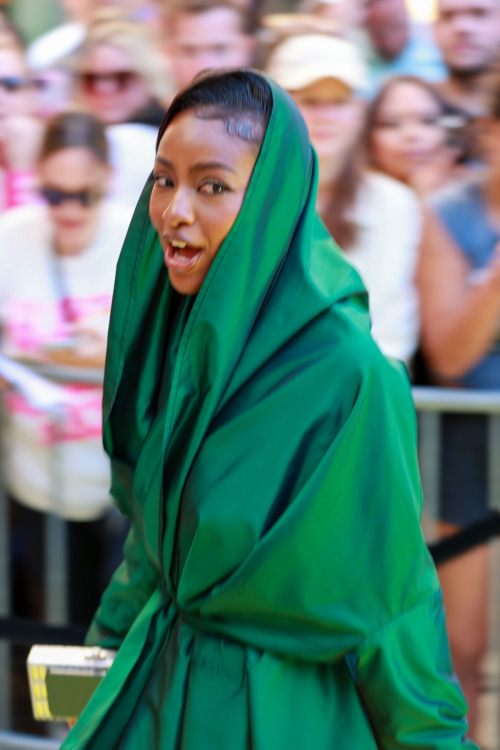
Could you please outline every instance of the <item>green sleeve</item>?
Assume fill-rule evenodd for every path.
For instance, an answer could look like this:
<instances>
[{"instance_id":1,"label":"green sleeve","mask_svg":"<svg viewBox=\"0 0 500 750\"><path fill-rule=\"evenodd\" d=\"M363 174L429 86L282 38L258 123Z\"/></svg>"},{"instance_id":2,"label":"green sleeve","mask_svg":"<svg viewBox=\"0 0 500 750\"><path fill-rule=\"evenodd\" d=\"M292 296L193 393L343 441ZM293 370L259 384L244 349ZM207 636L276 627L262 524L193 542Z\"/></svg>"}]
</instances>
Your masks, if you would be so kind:
<instances>
[{"instance_id":1,"label":"green sleeve","mask_svg":"<svg viewBox=\"0 0 500 750\"><path fill-rule=\"evenodd\" d=\"M376 738L380 750L454 750L477 747L467 739L467 706L453 668L446 627L441 587L421 531L420 518L422 497L417 457L415 413L408 381L395 363L379 364L370 370L362 407L356 414L357 445L349 441L353 471L355 466L364 467L362 485L358 479L350 483L358 500L355 505L357 518L365 520L358 533L358 560L364 547L372 564L363 566L364 578L360 583L366 608L365 633L359 644L347 658ZM377 597L375 604L369 600L373 589Z\"/></svg>"},{"instance_id":2,"label":"green sleeve","mask_svg":"<svg viewBox=\"0 0 500 750\"><path fill-rule=\"evenodd\" d=\"M104 593L99 607L95 615L85 640L86 645L99 645L104 648L118 649L135 620L157 586L159 579L158 571L152 564L147 556L141 534L137 526L133 523L124 546L124 560L114 574L108 587Z\"/></svg>"},{"instance_id":3,"label":"green sleeve","mask_svg":"<svg viewBox=\"0 0 500 750\"><path fill-rule=\"evenodd\" d=\"M441 590L435 595L396 617L388 624L366 639L354 655L353 664L359 689L379 746L383 750L396 750L407 748L422 750L431 748L442 750L477 749L476 745L465 737L468 728L466 718L467 707L458 680L454 674L447 636Z\"/></svg>"}]
</instances>

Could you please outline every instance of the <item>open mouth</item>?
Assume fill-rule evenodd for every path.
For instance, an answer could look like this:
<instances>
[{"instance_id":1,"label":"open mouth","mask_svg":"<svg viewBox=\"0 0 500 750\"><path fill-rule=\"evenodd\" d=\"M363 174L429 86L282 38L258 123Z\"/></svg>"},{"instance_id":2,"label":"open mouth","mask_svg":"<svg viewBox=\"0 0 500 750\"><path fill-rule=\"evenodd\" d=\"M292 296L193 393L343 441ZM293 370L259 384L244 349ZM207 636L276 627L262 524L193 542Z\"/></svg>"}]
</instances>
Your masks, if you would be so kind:
<instances>
[{"instance_id":1,"label":"open mouth","mask_svg":"<svg viewBox=\"0 0 500 750\"><path fill-rule=\"evenodd\" d=\"M200 248L192 247L183 242L172 241L174 243L167 243L166 250L164 256L164 260L166 267L180 273L184 273L192 270L197 263L203 252Z\"/></svg>"}]
</instances>

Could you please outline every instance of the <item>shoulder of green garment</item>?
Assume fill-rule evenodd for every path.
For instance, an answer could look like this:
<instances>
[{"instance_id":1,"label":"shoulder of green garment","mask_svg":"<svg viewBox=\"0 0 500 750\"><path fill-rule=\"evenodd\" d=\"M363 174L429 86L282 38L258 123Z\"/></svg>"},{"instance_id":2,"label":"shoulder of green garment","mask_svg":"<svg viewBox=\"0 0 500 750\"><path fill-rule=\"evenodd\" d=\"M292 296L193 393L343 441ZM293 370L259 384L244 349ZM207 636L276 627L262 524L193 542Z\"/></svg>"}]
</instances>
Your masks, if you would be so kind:
<instances>
[{"instance_id":1,"label":"shoulder of green garment","mask_svg":"<svg viewBox=\"0 0 500 750\"><path fill-rule=\"evenodd\" d=\"M378 401L378 408L384 402L387 408L400 407L407 409L411 418L414 413L411 396L411 385L406 367L402 362L388 358L382 353L370 334L370 324L363 295L341 299L324 313L321 320L321 333L324 361L323 373L328 381L331 377L332 389L346 397L350 393L354 403L362 396Z\"/></svg>"}]
</instances>

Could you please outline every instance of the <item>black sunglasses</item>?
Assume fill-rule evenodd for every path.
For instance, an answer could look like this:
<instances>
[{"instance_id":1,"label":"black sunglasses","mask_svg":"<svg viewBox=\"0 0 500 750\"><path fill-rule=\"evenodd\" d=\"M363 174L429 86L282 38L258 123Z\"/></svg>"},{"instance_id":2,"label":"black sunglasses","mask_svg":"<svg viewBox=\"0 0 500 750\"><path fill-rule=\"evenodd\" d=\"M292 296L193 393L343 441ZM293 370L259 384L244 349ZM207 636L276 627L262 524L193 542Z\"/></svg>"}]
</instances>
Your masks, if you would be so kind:
<instances>
[{"instance_id":1,"label":"black sunglasses","mask_svg":"<svg viewBox=\"0 0 500 750\"><path fill-rule=\"evenodd\" d=\"M84 72L80 74L80 79L82 82L84 88L91 93L95 91L99 88L99 84L107 82L113 84L114 88L121 91L125 90L138 76L135 72L127 70L105 73L98 73Z\"/></svg>"},{"instance_id":2,"label":"black sunglasses","mask_svg":"<svg viewBox=\"0 0 500 750\"><path fill-rule=\"evenodd\" d=\"M8 76L4 77L0 77L0 87L2 87L8 92L15 92L28 85L28 79L20 77L14 76Z\"/></svg>"},{"instance_id":3,"label":"black sunglasses","mask_svg":"<svg viewBox=\"0 0 500 750\"><path fill-rule=\"evenodd\" d=\"M92 206L99 202L103 196L103 192L95 190L84 190L76 192L67 192L55 188L45 187L39 190L40 193L45 199L50 206L60 206L63 202L74 201L78 203L83 207L87 208Z\"/></svg>"}]
</instances>

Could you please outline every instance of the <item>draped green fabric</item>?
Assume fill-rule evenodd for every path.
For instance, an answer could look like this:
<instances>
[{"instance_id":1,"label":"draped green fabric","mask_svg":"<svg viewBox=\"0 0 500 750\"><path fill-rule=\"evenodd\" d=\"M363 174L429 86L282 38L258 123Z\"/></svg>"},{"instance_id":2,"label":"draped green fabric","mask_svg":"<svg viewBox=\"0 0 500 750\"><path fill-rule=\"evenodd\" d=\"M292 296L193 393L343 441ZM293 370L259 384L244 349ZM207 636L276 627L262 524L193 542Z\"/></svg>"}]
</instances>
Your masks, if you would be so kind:
<instances>
[{"instance_id":1,"label":"draped green fabric","mask_svg":"<svg viewBox=\"0 0 500 750\"><path fill-rule=\"evenodd\" d=\"M173 297L158 239L148 218L149 181L139 203L118 265L105 378L104 435L113 470L113 497L132 522L123 562L110 583L88 635L88 643L119 648L118 656L63 746L64 750L248 750L370 750L374 748L475 748L466 738L466 707L451 664L439 583L420 530L421 494L417 462L415 415L403 366L385 360L370 337L367 298L359 278L335 246L315 212L317 166L303 122L291 100L273 83L273 112L242 209L196 298L182 298L172 324Z\"/></svg>"}]
</instances>

